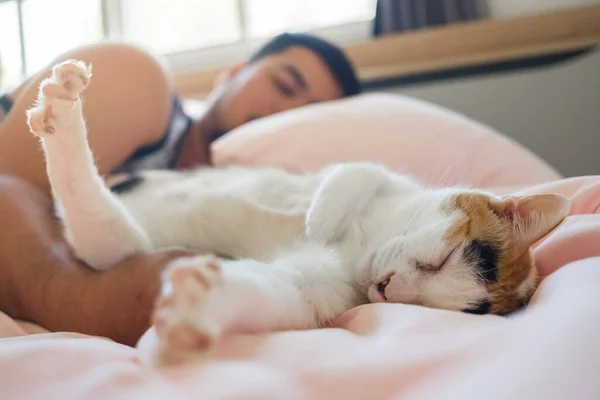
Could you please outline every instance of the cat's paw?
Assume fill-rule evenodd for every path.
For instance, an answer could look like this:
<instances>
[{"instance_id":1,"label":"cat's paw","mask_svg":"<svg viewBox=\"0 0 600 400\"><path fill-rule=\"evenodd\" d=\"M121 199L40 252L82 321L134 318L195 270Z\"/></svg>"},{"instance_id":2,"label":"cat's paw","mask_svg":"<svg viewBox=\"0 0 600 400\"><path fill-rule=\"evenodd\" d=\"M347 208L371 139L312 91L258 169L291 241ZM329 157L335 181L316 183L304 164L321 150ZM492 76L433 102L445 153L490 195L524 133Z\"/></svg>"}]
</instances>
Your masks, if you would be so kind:
<instances>
[{"instance_id":1,"label":"cat's paw","mask_svg":"<svg viewBox=\"0 0 600 400\"><path fill-rule=\"evenodd\" d=\"M41 82L39 89L36 105L27 111L27 122L31 132L39 136L43 136L54 133L61 122L61 117L69 113L74 111L74 104L79 98L81 92L89 83L91 75L91 66L86 66L83 62L74 60L67 60L53 67L52 76Z\"/></svg>"},{"instance_id":2,"label":"cat's paw","mask_svg":"<svg viewBox=\"0 0 600 400\"><path fill-rule=\"evenodd\" d=\"M308 239L326 243L333 242L343 235L354 219L361 216L380 190L388 180L388 174L383 166L366 162L358 163L340 164L332 169L325 178L317 190L307 213L306 222L306 235Z\"/></svg>"},{"instance_id":3,"label":"cat's paw","mask_svg":"<svg viewBox=\"0 0 600 400\"><path fill-rule=\"evenodd\" d=\"M78 98L80 94L88 85L92 74L92 67L80 61L71 59L58 64L53 67L53 77L60 86L68 93L70 97L74 99Z\"/></svg>"},{"instance_id":4,"label":"cat's paw","mask_svg":"<svg viewBox=\"0 0 600 400\"><path fill-rule=\"evenodd\" d=\"M175 260L164 272L162 284L162 292L158 300L153 316L153 321L159 340L159 345L154 354L153 364L160 366L178 364L199 356L208 351L219 334L220 328L215 322L206 319L202 307L209 293L218 283L222 275L221 267L218 259L212 255Z\"/></svg>"}]
</instances>

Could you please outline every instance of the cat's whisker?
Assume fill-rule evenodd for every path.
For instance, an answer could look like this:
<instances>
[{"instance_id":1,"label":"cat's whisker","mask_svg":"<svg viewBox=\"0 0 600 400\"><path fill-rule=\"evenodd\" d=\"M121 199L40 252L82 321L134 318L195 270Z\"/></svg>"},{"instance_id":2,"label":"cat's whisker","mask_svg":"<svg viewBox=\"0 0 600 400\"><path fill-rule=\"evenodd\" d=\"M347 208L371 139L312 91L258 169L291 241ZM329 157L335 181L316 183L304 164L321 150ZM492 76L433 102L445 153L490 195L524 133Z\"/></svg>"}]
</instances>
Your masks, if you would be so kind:
<instances>
[{"instance_id":1,"label":"cat's whisker","mask_svg":"<svg viewBox=\"0 0 600 400\"><path fill-rule=\"evenodd\" d=\"M449 174L453 167L453 165L449 165L444 172L439 178L434 186L436 186L437 187L442 185L442 184Z\"/></svg>"},{"instance_id":2,"label":"cat's whisker","mask_svg":"<svg viewBox=\"0 0 600 400\"><path fill-rule=\"evenodd\" d=\"M418 214L419 210L415 209L409 219L405 226L404 233L404 234L408 233L412 229L412 225Z\"/></svg>"}]
</instances>

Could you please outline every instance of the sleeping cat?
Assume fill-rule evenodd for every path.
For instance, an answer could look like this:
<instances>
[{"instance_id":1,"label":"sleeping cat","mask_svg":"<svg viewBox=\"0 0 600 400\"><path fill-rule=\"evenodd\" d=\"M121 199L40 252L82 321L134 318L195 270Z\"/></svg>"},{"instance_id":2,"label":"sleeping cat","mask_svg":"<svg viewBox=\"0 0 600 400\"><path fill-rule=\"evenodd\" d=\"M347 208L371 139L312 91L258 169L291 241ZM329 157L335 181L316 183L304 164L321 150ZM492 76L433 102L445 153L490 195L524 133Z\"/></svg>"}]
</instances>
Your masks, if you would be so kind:
<instances>
[{"instance_id":1,"label":"sleeping cat","mask_svg":"<svg viewBox=\"0 0 600 400\"><path fill-rule=\"evenodd\" d=\"M373 163L340 163L313 174L295 175L278 169L208 168L184 172L158 171L145 172L110 191L97 172L88 143L79 94L89 82L92 68L72 59L54 67L52 76L41 84L37 105L27 112L30 130L41 138L46 157L47 171L67 239L77 256L91 267L101 271L134 254L171 246L183 246L205 255L177 260L164 271L163 288L153 318L161 344L156 353L157 363L178 361L191 351L205 352L220 334L233 331L258 332L273 330L313 328L326 325L332 318L354 307L369 302L394 302L475 313L507 314L527 303L537 284L537 275L528 248L558 225L569 212L569 199L553 194L499 198L487 192L462 188L428 188Z\"/></svg>"}]
</instances>

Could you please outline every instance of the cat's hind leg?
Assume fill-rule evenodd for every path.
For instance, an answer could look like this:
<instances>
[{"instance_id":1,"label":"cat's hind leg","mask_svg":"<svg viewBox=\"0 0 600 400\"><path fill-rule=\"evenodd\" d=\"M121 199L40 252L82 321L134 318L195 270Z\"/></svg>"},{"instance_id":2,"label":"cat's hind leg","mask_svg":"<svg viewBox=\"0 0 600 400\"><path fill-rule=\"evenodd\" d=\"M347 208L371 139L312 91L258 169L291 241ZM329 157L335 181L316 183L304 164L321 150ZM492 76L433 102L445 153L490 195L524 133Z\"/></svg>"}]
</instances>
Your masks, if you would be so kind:
<instances>
[{"instance_id":1,"label":"cat's hind leg","mask_svg":"<svg viewBox=\"0 0 600 400\"><path fill-rule=\"evenodd\" d=\"M154 364L160 365L180 363L206 354L220 335L230 333L255 333L279 330L316 328L325 324L334 317L360 303L360 296L353 286L350 271L341 265L337 253L331 249L316 244L283 254L270 262L260 262L252 260L221 261L211 256L184 258L174 261L165 271L163 278L163 292L158 301L153 320L158 338L158 343L152 354Z\"/></svg>"},{"instance_id":2,"label":"cat's hind leg","mask_svg":"<svg viewBox=\"0 0 600 400\"><path fill-rule=\"evenodd\" d=\"M153 363L160 365L178 364L184 361L189 357L204 353L211 345L220 332L221 327L217 321L212 321L200 318L198 314L200 305L204 303L208 295L220 281L222 277L222 268L219 260L213 256L202 256L191 259L182 259L175 262L166 269L162 278L162 292L158 299L152 321L160 340L153 354Z\"/></svg>"},{"instance_id":3,"label":"cat's hind leg","mask_svg":"<svg viewBox=\"0 0 600 400\"><path fill-rule=\"evenodd\" d=\"M75 60L69 60L56 65L53 69L52 76L44 80L40 85L37 102L34 107L27 111L28 122L31 132L40 137L46 158L46 167L53 194L65 227L65 234L76 255L94 269L105 269L131 255L150 249L151 244L146 234L116 197L106 188L96 169L92 153L88 143L80 93L88 85L91 75L91 67Z\"/></svg>"}]
</instances>

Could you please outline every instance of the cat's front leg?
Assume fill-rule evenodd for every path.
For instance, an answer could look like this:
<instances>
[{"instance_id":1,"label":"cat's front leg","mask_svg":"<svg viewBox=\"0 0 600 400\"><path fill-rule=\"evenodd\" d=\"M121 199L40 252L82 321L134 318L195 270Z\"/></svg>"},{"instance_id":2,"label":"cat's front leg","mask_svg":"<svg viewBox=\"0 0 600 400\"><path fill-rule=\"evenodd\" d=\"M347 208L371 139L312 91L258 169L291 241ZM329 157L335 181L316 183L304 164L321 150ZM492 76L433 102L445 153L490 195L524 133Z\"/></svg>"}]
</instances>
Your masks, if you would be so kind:
<instances>
[{"instance_id":1,"label":"cat's front leg","mask_svg":"<svg viewBox=\"0 0 600 400\"><path fill-rule=\"evenodd\" d=\"M353 219L363 213L373 199L387 183L391 182L390 174L382 165L366 163L348 163L335 166L323 179L315 194L306 216L306 234L309 239L325 243L330 243L338 239L349 226Z\"/></svg>"},{"instance_id":2,"label":"cat's front leg","mask_svg":"<svg viewBox=\"0 0 600 400\"><path fill-rule=\"evenodd\" d=\"M324 325L337 315L359 304L362 299L353 286L349 271L341 266L336 252L323 247L312 246L286 254L271 263L263 263L251 260L221 261L211 255L177 260L166 270L163 279L163 292L158 301L153 320L159 340L153 355L153 363L160 365L177 363L205 354L220 336L227 333L255 333L279 330L316 328Z\"/></svg>"},{"instance_id":3,"label":"cat's front leg","mask_svg":"<svg viewBox=\"0 0 600 400\"><path fill-rule=\"evenodd\" d=\"M65 228L65 234L76 255L89 265L97 269L107 268L129 256L150 249L151 245L145 233L120 202L105 186L96 169L92 154L87 141L86 127L82 111L81 91L88 85L91 75L91 68L81 62L70 60L54 66L52 75L41 83L36 106L27 111L28 122L31 132L40 137L46 157L46 167L53 194L61 215Z\"/></svg>"}]
</instances>

